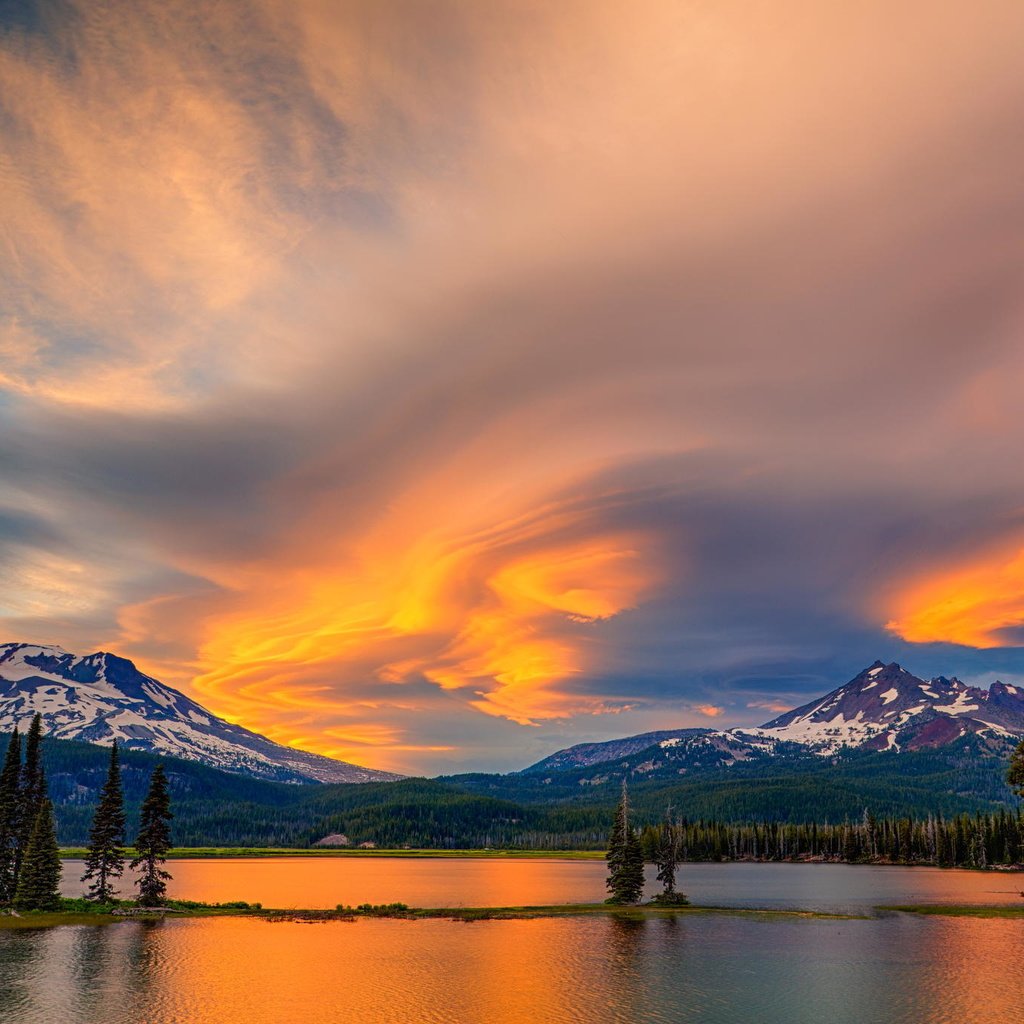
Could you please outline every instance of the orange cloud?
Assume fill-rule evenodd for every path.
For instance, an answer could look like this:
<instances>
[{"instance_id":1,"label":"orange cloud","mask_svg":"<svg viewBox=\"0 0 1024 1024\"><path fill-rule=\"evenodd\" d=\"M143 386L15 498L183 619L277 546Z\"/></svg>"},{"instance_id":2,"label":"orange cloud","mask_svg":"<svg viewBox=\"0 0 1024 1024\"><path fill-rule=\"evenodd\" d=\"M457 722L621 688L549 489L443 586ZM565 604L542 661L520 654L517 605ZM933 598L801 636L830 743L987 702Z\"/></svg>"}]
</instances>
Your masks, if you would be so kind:
<instances>
[{"instance_id":1,"label":"orange cloud","mask_svg":"<svg viewBox=\"0 0 1024 1024\"><path fill-rule=\"evenodd\" d=\"M948 642L983 649L1024 644L1024 635L1019 632L1024 623L1024 549L1018 544L982 554L960 565L930 573L901 591L892 602L891 617L886 623L886 629L906 640L917 643Z\"/></svg>"},{"instance_id":2,"label":"orange cloud","mask_svg":"<svg viewBox=\"0 0 1024 1024\"><path fill-rule=\"evenodd\" d=\"M765 709L777 714L781 714L792 710L794 703L799 703L798 699L795 701L787 702L779 700L769 700L748 702L747 707L752 708Z\"/></svg>"},{"instance_id":3,"label":"orange cloud","mask_svg":"<svg viewBox=\"0 0 1024 1024\"><path fill-rule=\"evenodd\" d=\"M706 704L704 705L700 705L695 708L698 712L708 717L714 718L723 714L724 710L723 708L715 705Z\"/></svg>"},{"instance_id":4,"label":"orange cloud","mask_svg":"<svg viewBox=\"0 0 1024 1024\"><path fill-rule=\"evenodd\" d=\"M404 700L395 685L423 678L482 712L522 724L615 708L617 704L563 689L562 683L598 666L596 627L651 594L659 578L653 565L653 539L642 534L607 531L588 522L588 514L555 503L484 529L460 534L428 527L427 520L443 520L452 509L419 507L412 523L397 513L362 538L354 555L301 567L255 566L231 612L214 612L208 620L199 660L210 667L193 684L215 708L244 711L247 723L280 740L336 753L339 747L324 736L308 735L302 724L324 715L368 719L380 705L392 708ZM389 731L353 725L327 732L394 749L405 749ZM374 691L373 699L345 694Z\"/></svg>"},{"instance_id":5,"label":"orange cloud","mask_svg":"<svg viewBox=\"0 0 1024 1024\"><path fill-rule=\"evenodd\" d=\"M556 684L591 667L586 652L589 638L584 625L607 619L632 606L653 587L654 572L644 564L637 549L639 538L622 535L606 535L529 552L514 558L486 577L478 603L460 614L463 624L454 638L437 654L384 668L384 677L399 678L417 672L446 689L477 688L473 707L529 726L541 719L563 718L582 711L604 709L605 703L583 695L558 693Z\"/></svg>"}]
</instances>

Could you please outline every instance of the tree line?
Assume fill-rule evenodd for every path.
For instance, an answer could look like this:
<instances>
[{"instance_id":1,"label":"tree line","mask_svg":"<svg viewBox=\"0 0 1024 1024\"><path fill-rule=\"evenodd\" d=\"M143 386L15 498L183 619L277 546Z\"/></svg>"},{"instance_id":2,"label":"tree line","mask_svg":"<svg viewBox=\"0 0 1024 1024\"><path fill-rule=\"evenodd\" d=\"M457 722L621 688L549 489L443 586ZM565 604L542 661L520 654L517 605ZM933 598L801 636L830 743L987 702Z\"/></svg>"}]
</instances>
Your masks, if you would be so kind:
<instances>
[{"instance_id":1,"label":"tree line","mask_svg":"<svg viewBox=\"0 0 1024 1024\"><path fill-rule=\"evenodd\" d=\"M21 910L56 910L60 905L61 866L53 806L41 757L41 715L35 714L23 743L17 727L11 733L0 773L0 906ZM117 741L111 747L107 776L90 827L88 849L82 881L88 883L86 899L105 904L114 901L116 879L122 876L127 858L125 847L125 808ZM139 891L139 902L145 906L158 906L166 900L166 883L171 877L164 867L165 857L171 846L169 823L172 818L166 774L160 763L151 772L148 792L143 802L130 868L141 870L135 884Z\"/></svg>"},{"instance_id":2,"label":"tree line","mask_svg":"<svg viewBox=\"0 0 1024 1024\"><path fill-rule=\"evenodd\" d=\"M925 864L947 867L983 868L1018 865L1024 860L1024 815L1019 811L955 816L948 819L933 814L923 818L889 816L879 818L865 808L860 822L836 825L771 822L735 824L674 818L670 806L662 823L636 828L629 821L630 809L627 786L625 781L609 835L606 857L609 869L606 883L611 904L636 904L643 898L645 861L658 865L657 878L664 888L651 902L685 904L686 897L674 889L678 863L688 861L752 861L819 860L853 863ZM1019 743L1006 770L1007 783L1018 798L1024 799L1024 741Z\"/></svg>"},{"instance_id":3,"label":"tree line","mask_svg":"<svg viewBox=\"0 0 1024 1024\"><path fill-rule=\"evenodd\" d=\"M410 779L401 782L339 785L291 785L228 773L197 763L120 747L129 836L138 830L138 814L154 764L163 759L174 806L174 840L181 846L309 846L330 832L344 832L355 844L370 839L379 845L441 848L604 849L622 778L601 787L572 784L576 794L562 789L556 777L548 787L532 777L467 776L442 780ZM660 823L667 803L685 810L690 821L759 822L764 820L796 823L859 821L865 806L881 817L973 814L999 811L1000 803L968 799L959 794L973 790L965 774L975 773L980 755L962 751L956 756L957 772L936 770L946 762L934 752L911 752L899 764L879 765L850 779L837 767L821 767L822 776L734 774L744 766L734 766L728 779L670 782L629 778L631 807L636 824ZM108 748L43 736L42 752L62 846L84 846L106 772ZM896 783L906 788L901 799L894 799ZM7 736L0 734L0 757Z\"/></svg>"},{"instance_id":4,"label":"tree line","mask_svg":"<svg viewBox=\"0 0 1024 1024\"><path fill-rule=\"evenodd\" d=\"M691 822L667 812L663 823L636 828L630 824L628 796L625 783L609 834L607 851L609 904L637 904L643 896L645 863L656 864L663 890L651 900L656 903L686 903L686 898L674 888L679 863L707 861L790 861L813 860L843 863L906 864L980 869L1020 865L1024 859L1024 814L1001 811L997 814L961 815L948 820L935 815L924 818L877 818L868 810L858 823L797 825L774 822L735 824L712 821Z\"/></svg>"},{"instance_id":5,"label":"tree line","mask_svg":"<svg viewBox=\"0 0 1024 1024\"><path fill-rule=\"evenodd\" d=\"M680 821L680 861L718 861L741 860L763 861L818 860L831 862L908 864L976 868L1017 865L1024 861L1024 816L1004 810L994 814L962 815L948 818L932 815L922 818L878 818L867 810L859 822L795 824L768 822L738 824L713 821ZM646 861L654 861L662 839L660 827L644 826L640 839Z\"/></svg>"}]
</instances>

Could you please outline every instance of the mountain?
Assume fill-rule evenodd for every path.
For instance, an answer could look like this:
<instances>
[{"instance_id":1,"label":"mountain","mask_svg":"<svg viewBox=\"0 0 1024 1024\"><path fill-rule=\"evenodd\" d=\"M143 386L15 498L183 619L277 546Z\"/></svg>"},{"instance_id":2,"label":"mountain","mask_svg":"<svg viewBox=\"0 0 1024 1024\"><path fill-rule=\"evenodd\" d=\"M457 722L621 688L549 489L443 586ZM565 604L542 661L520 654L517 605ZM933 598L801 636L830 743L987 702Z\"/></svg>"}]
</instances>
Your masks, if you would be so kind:
<instances>
[{"instance_id":1,"label":"mountain","mask_svg":"<svg viewBox=\"0 0 1024 1024\"><path fill-rule=\"evenodd\" d=\"M1017 740L1024 736L1024 689L997 681L987 689L970 686L955 678L935 677L925 682L895 663L887 664L877 661L847 683L828 694L766 723L756 732L763 737L801 742L823 753L845 746L881 749L910 750L941 746L972 733L994 741L1000 749L1008 739Z\"/></svg>"},{"instance_id":2,"label":"mountain","mask_svg":"<svg viewBox=\"0 0 1024 1024\"><path fill-rule=\"evenodd\" d=\"M588 767L605 761L619 759L647 749L665 741L674 746L680 740L707 736L710 730L694 728L690 729L656 731L616 740L579 744L554 753L523 770L523 774L547 772L559 772Z\"/></svg>"},{"instance_id":3,"label":"mountain","mask_svg":"<svg viewBox=\"0 0 1024 1024\"><path fill-rule=\"evenodd\" d=\"M738 762L778 757L827 756L845 750L906 752L940 748L968 736L977 737L980 752L1001 756L1024 735L1024 688L997 681L987 689L970 686L955 678L940 676L924 681L896 664L876 661L846 684L757 728L724 730L692 729L665 730L602 742L581 744L561 750L526 768L521 774L535 775L589 768L616 761L636 759L633 774L684 774L695 769L729 767Z\"/></svg>"},{"instance_id":4,"label":"mountain","mask_svg":"<svg viewBox=\"0 0 1024 1024\"><path fill-rule=\"evenodd\" d=\"M355 783L393 781L401 776L354 765L324 756L283 746L244 728L221 719L183 694L140 672L132 662L104 651L80 657L53 646L10 643L0 645L0 731L27 726L34 713L41 713L44 733L55 738L108 744L115 739L125 748L169 755L257 778L288 782Z\"/></svg>"}]
</instances>

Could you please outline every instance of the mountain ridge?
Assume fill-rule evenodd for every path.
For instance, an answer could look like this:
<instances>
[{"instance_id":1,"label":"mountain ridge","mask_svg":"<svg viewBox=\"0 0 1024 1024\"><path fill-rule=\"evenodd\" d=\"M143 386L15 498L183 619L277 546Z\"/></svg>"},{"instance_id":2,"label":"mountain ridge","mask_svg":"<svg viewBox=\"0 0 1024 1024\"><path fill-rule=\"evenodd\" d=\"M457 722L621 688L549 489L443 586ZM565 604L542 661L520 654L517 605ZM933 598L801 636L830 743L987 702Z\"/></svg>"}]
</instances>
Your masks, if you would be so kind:
<instances>
[{"instance_id":1,"label":"mountain ridge","mask_svg":"<svg viewBox=\"0 0 1024 1024\"><path fill-rule=\"evenodd\" d=\"M972 734L996 754L1024 736L1024 688L996 680L987 689L971 686L954 677L937 676L925 681L893 662L887 664L878 659L845 684L759 726L724 730L693 728L655 731L611 740L578 744L559 750L524 769L518 774L532 774L588 768L650 750L674 750L681 772L688 769L683 757L701 757L698 766L710 760L725 767L738 761L776 754L781 744L797 744L809 752L826 756L843 749L910 751L940 747Z\"/></svg>"},{"instance_id":2,"label":"mountain ridge","mask_svg":"<svg viewBox=\"0 0 1024 1024\"><path fill-rule=\"evenodd\" d=\"M35 713L41 714L44 732L55 738L100 743L116 740L125 748L166 754L263 779L292 782L344 783L398 780L401 776L360 766L278 744L264 736L220 718L184 694L139 671L132 662L106 651L79 656L52 645L0 643L0 732L27 724Z\"/></svg>"}]
</instances>

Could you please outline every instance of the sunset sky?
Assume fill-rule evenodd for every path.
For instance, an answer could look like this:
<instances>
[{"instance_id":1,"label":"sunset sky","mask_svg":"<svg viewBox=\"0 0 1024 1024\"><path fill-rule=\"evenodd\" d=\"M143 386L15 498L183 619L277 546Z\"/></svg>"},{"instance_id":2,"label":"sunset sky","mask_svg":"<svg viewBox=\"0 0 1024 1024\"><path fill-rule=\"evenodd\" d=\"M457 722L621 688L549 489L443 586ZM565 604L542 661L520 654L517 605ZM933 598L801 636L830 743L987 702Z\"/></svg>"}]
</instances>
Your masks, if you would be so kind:
<instances>
[{"instance_id":1,"label":"sunset sky","mask_svg":"<svg viewBox=\"0 0 1024 1024\"><path fill-rule=\"evenodd\" d=\"M742 0L223 0L5 0L0 18L0 638L116 651L225 716L275 739L376 767L416 773L519 768L567 743L685 725L752 725L846 680L877 657L978 682L1024 677L1024 5L1018 0Z\"/></svg>"}]
</instances>

